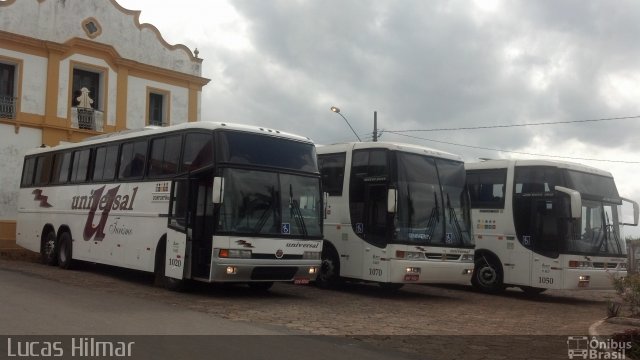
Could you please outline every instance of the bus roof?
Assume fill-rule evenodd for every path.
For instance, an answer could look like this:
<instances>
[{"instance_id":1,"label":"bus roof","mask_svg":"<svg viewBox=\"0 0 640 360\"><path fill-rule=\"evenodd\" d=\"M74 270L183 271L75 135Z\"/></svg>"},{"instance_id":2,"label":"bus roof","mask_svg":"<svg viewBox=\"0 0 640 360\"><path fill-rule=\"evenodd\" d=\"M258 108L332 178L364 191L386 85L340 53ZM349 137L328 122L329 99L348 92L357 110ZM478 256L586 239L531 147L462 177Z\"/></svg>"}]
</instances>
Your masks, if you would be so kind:
<instances>
[{"instance_id":1,"label":"bus roof","mask_svg":"<svg viewBox=\"0 0 640 360\"><path fill-rule=\"evenodd\" d=\"M498 160L488 160L479 162L465 163L465 167L467 170L490 169L506 168L510 166L546 166L567 169L609 177L613 177L610 172L593 167L577 163L566 161L539 159L502 159Z\"/></svg>"},{"instance_id":2,"label":"bus roof","mask_svg":"<svg viewBox=\"0 0 640 360\"><path fill-rule=\"evenodd\" d=\"M317 145L317 154L323 154L341 152L346 152L347 150L368 149L386 149L394 151L399 151L419 154L463 162L462 157L457 155L434 149L417 145L394 142L350 142L327 145Z\"/></svg>"},{"instance_id":3,"label":"bus roof","mask_svg":"<svg viewBox=\"0 0 640 360\"><path fill-rule=\"evenodd\" d=\"M143 128L137 129L124 130L119 132L109 133L90 137L82 141L74 143L65 143L52 147L42 147L29 150L25 155L28 155L58 150L68 149L109 142L129 139L146 136L151 136L175 131L191 129L212 130L226 130L239 131L265 135L309 143L314 143L310 138L264 127L231 123L213 122L201 121L203 122L192 122L179 124L165 127L149 126Z\"/></svg>"}]
</instances>

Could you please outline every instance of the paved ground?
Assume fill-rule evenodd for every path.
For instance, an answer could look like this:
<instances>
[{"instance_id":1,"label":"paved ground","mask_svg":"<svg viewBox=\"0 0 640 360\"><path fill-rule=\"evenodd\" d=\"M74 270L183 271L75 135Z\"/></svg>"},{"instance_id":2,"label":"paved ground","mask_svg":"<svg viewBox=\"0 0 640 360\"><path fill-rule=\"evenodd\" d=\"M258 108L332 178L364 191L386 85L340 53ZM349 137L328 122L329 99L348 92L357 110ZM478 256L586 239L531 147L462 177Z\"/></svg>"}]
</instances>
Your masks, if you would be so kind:
<instances>
[{"instance_id":1,"label":"paved ground","mask_svg":"<svg viewBox=\"0 0 640 360\"><path fill-rule=\"evenodd\" d=\"M531 300L515 289L497 297L478 293L466 287L407 286L396 293L386 293L376 286L361 284L350 284L339 290L324 290L309 286L278 284L268 294L255 294L245 286L197 285L190 293L175 293L151 286L152 277L148 274L83 263L77 270L67 271L30 262L0 260L0 269L39 277L48 280L109 293L125 293L134 298L141 298L147 301L165 303L239 322L280 326L295 332L305 334L346 336L387 349L400 349L434 358L494 359L499 358L567 358L567 336L586 335L590 326L606 315L606 301L615 298L613 291L588 291L582 292L550 291Z\"/></svg>"}]
</instances>

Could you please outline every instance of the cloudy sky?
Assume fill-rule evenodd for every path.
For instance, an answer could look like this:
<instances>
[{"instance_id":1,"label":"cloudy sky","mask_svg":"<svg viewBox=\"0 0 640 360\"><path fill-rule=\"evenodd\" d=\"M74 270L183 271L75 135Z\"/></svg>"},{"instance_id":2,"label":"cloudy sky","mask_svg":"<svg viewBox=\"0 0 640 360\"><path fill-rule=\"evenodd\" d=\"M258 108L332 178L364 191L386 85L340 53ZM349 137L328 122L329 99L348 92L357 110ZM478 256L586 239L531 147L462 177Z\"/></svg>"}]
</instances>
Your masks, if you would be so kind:
<instances>
[{"instance_id":1,"label":"cloudy sky","mask_svg":"<svg viewBox=\"0 0 640 360\"><path fill-rule=\"evenodd\" d=\"M341 117L328 110L337 105L361 138L371 138L374 110L378 113L379 128L384 130L381 139L419 144L462 155L467 162L485 158L528 158L546 155L611 161L573 160L613 172L621 195L640 201L640 182L635 177L640 171L640 6L640 2L631 0L605 1L567 0L516 1L362 0L189 0L175 1L117 0L125 8L142 11L140 20L155 25L170 44L181 43L198 51L203 61L203 76L212 80L202 93L202 115L205 120L258 124L309 136L321 145L356 139ZM629 119L493 129L391 133L395 131L619 118ZM640 229L628 228L626 234L639 235Z\"/></svg>"}]
</instances>

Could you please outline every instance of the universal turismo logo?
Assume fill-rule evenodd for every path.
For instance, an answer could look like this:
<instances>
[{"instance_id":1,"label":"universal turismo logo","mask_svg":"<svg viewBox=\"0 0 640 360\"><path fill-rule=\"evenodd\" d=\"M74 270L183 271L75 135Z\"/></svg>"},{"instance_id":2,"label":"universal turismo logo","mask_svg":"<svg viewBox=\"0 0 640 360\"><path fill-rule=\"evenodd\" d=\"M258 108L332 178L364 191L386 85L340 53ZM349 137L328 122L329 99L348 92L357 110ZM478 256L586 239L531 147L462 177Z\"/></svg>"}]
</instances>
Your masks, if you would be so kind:
<instances>
[{"instance_id":1,"label":"universal turismo logo","mask_svg":"<svg viewBox=\"0 0 640 360\"><path fill-rule=\"evenodd\" d=\"M631 349L632 344L628 341L617 341L613 339L604 339L593 336L594 337L582 336L569 336L567 340L568 354L568 359L584 359L586 360L627 359L626 352Z\"/></svg>"}]
</instances>

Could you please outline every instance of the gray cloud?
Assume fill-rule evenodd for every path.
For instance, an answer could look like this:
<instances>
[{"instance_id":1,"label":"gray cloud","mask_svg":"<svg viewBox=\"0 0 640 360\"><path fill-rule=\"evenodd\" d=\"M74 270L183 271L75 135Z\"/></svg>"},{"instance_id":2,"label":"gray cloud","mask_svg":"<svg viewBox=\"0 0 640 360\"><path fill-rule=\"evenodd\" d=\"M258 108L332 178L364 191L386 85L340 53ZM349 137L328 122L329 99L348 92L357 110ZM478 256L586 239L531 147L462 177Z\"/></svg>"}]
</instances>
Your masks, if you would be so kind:
<instances>
[{"instance_id":1,"label":"gray cloud","mask_svg":"<svg viewBox=\"0 0 640 360\"><path fill-rule=\"evenodd\" d=\"M239 121L264 122L306 134L324 143L352 139L349 130L340 118L328 111L329 106L338 105L359 133L371 132L373 111L378 109L381 128L393 129L448 127L481 124L561 121L636 114L640 108L634 104L612 109L602 96L603 85L610 74L638 71L634 33L637 35L639 6L632 2L506 2L505 8L479 19L470 2L414 1L268 1L245 0L232 3L247 20L256 58L230 53L220 60L227 64L223 76L232 80L227 90L233 92L237 105L220 104L222 108L236 106L225 113L239 117ZM573 138L597 145L619 146L633 139L633 131L619 132L621 126L638 130L637 122L593 123L585 126L565 125L476 132L418 134L446 141L509 149L525 146L533 135L548 135L552 142ZM611 144L612 137L620 137L621 143ZM542 84L537 88L532 84L535 77ZM510 47L520 52L509 57ZM449 146L447 150L454 152L463 151Z\"/></svg>"}]
</instances>

